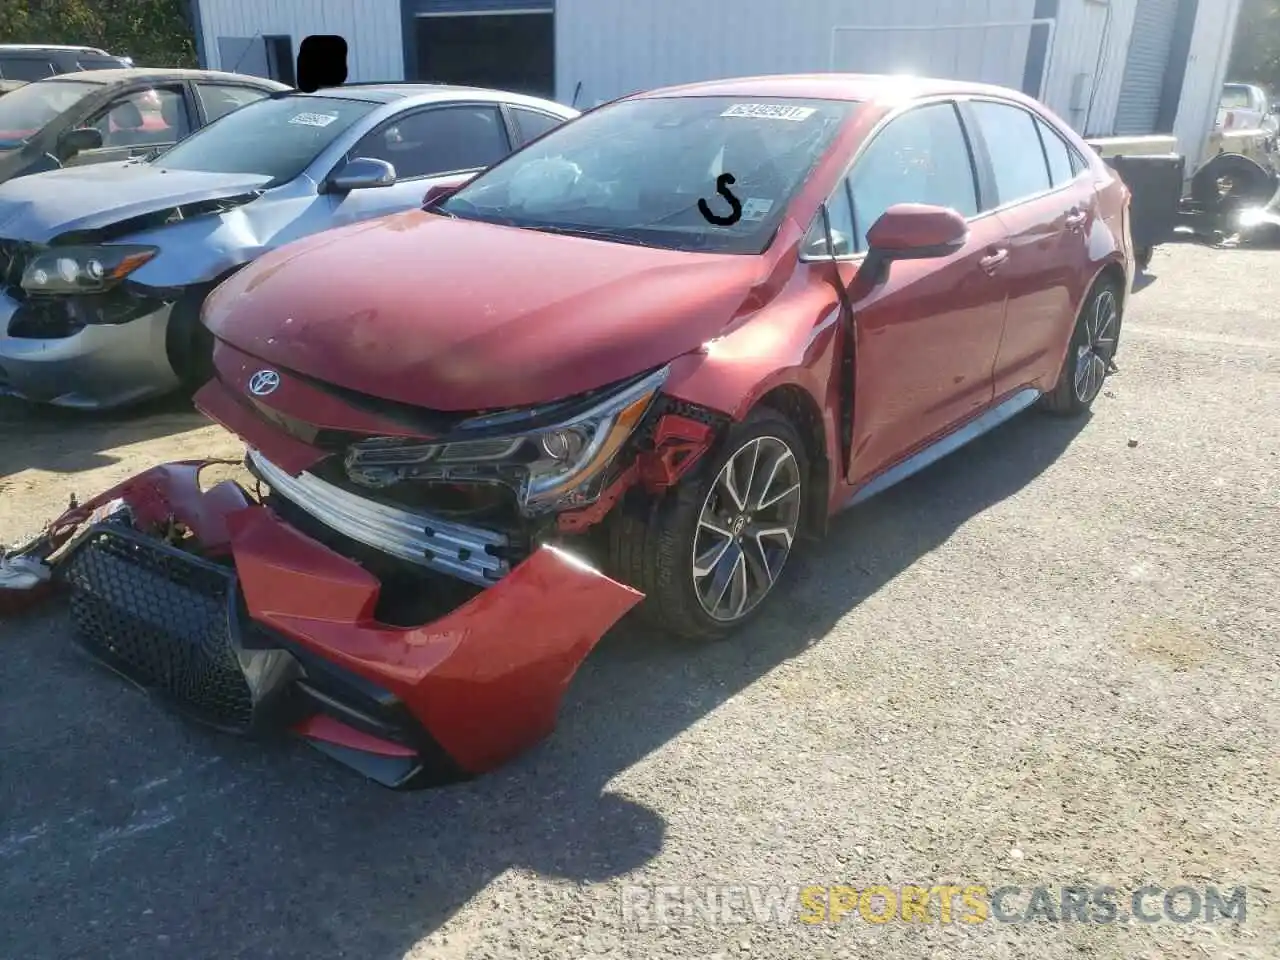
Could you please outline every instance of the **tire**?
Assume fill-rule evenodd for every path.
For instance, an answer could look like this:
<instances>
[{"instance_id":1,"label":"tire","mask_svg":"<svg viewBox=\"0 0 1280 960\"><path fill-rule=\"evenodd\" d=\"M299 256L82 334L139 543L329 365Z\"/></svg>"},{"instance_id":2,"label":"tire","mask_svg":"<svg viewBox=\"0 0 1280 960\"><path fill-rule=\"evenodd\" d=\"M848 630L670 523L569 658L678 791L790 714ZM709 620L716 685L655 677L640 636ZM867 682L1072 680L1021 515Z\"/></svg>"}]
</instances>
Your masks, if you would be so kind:
<instances>
[{"instance_id":1,"label":"tire","mask_svg":"<svg viewBox=\"0 0 1280 960\"><path fill-rule=\"evenodd\" d=\"M1192 198L1198 203L1215 210L1250 204L1264 204L1271 200L1275 192L1276 184L1274 178L1261 166L1246 156L1235 154L1222 154L1211 160L1194 175L1191 188ZM1220 187L1220 181L1230 181L1230 190L1224 194Z\"/></svg>"},{"instance_id":2,"label":"tire","mask_svg":"<svg viewBox=\"0 0 1280 960\"><path fill-rule=\"evenodd\" d=\"M684 640L709 641L725 638L756 616L774 593L800 537L802 511L812 488L805 445L796 429L782 413L763 406L730 428L714 452L660 500L647 499L624 506L611 526L611 565L619 577L646 595L637 613L652 625ZM739 535L722 550L723 570L732 570L724 608L731 616L714 616L701 597L694 570L694 549L712 554L721 536L702 523L704 508L731 501L721 477L732 459L741 468L753 446L762 464L780 459L774 482L752 499L766 501L796 482L795 494L756 511L758 529L781 529L794 508L794 523L790 542L779 556L784 540L779 533L749 537L751 528L726 518L721 530ZM760 563L770 574L762 592L745 609L731 610L734 598L766 582ZM703 596L711 595L715 572L701 580ZM768 476L769 466L760 467L759 478Z\"/></svg>"},{"instance_id":3,"label":"tire","mask_svg":"<svg viewBox=\"0 0 1280 960\"><path fill-rule=\"evenodd\" d=\"M166 332L166 348L169 362L185 393L194 393L214 376L212 357L213 337L200 321L201 308L212 286L201 285L184 291L172 308Z\"/></svg>"},{"instance_id":4,"label":"tire","mask_svg":"<svg viewBox=\"0 0 1280 960\"><path fill-rule=\"evenodd\" d=\"M1058 380L1053 389L1042 398L1041 405L1046 412L1062 416L1079 416L1089 409L1101 391L1117 349L1122 322L1123 299L1118 284L1108 278L1096 282L1079 313ZM1104 318L1110 303L1110 320ZM1090 365L1087 370L1082 366L1086 363Z\"/></svg>"},{"instance_id":5,"label":"tire","mask_svg":"<svg viewBox=\"0 0 1280 960\"><path fill-rule=\"evenodd\" d=\"M1146 272L1149 268L1154 252L1154 248L1150 246L1146 246L1138 249L1135 253L1135 263L1139 271Z\"/></svg>"}]
</instances>

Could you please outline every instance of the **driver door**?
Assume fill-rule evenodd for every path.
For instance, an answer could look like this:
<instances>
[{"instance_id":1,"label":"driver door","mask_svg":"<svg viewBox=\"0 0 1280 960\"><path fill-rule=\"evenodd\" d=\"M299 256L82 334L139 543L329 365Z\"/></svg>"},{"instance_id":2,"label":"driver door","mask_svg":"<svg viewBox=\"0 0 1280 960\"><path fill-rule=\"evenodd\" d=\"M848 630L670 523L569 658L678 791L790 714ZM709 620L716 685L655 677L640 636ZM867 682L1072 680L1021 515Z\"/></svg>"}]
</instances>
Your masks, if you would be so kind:
<instances>
[{"instance_id":1,"label":"driver door","mask_svg":"<svg viewBox=\"0 0 1280 960\"><path fill-rule=\"evenodd\" d=\"M363 137L348 153L339 167L354 158L383 159L395 168L397 179L391 186L353 190L337 198L334 225L342 225L419 207L428 189L439 182L456 182L469 174L478 172L502 159L511 151L510 139L499 106L493 103L431 107L404 114L385 122Z\"/></svg>"},{"instance_id":2,"label":"driver door","mask_svg":"<svg viewBox=\"0 0 1280 960\"><path fill-rule=\"evenodd\" d=\"M64 166L75 166L141 157L167 148L189 135L193 128L192 113L182 83L133 90L113 99L79 125L96 128L102 134L103 144L101 148L83 151L64 161Z\"/></svg>"},{"instance_id":3,"label":"driver door","mask_svg":"<svg viewBox=\"0 0 1280 960\"><path fill-rule=\"evenodd\" d=\"M970 235L962 250L940 259L893 262L880 285L852 304L856 351L852 459L847 466L850 481L859 485L938 439L989 405L993 397L992 371L1003 328L1006 292L1001 273L1004 228L996 216L979 216L979 187L961 120L953 102L940 102L915 107L895 118L872 138L829 204L833 232L849 239L837 267L846 286L851 286L867 249L866 232L889 207L901 203L924 203L953 208L969 219Z\"/></svg>"}]
</instances>

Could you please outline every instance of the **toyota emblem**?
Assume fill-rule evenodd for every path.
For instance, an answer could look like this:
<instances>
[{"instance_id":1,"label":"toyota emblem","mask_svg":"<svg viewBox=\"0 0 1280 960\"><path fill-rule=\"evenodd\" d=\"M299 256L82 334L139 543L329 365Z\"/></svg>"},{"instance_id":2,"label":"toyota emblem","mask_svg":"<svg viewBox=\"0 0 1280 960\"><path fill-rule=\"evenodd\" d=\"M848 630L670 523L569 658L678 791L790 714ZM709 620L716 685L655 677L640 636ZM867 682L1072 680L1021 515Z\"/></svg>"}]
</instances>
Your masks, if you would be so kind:
<instances>
[{"instance_id":1,"label":"toyota emblem","mask_svg":"<svg viewBox=\"0 0 1280 960\"><path fill-rule=\"evenodd\" d=\"M266 369L258 371L251 376L248 383L248 389L254 396L265 396L274 392L280 384L280 376L277 371Z\"/></svg>"}]
</instances>

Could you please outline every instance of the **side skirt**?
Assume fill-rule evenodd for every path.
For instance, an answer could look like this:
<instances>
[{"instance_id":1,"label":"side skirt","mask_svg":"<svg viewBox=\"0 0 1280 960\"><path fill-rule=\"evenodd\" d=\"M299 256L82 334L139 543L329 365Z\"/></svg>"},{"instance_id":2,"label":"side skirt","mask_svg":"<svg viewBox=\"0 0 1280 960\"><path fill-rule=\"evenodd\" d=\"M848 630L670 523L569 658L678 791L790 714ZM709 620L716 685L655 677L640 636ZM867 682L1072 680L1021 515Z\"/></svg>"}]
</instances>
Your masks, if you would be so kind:
<instances>
[{"instance_id":1,"label":"side skirt","mask_svg":"<svg viewBox=\"0 0 1280 960\"><path fill-rule=\"evenodd\" d=\"M1034 404L1042 396L1041 391L1033 388L1025 388L901 462L878 475L862 486L844 503L842 510L854 506L882 492L924 469L1002 424Z\"/></svg>"}]
</instances>

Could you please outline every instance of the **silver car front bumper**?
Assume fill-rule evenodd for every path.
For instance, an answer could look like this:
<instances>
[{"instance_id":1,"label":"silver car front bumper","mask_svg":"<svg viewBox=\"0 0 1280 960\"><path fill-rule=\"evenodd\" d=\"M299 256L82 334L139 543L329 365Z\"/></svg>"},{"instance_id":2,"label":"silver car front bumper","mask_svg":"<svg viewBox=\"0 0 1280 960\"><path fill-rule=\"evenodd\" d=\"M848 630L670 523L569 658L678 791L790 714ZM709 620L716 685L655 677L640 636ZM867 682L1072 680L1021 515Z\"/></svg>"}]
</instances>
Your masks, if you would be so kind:
<instances>
[{"instance_id":1,"label":"silver car front bumper","mask_svg":"<svg viewBox=\"0 0 1280 960\"><path fill-rule=\"evenodd\" d=\"M98 409L120 406L168 392L180 383L170 364L166 347L166 334L171 307L167 306L130 322L117 325L90 325L69 337L53 339L31 339L8 336L9 325L19 303L0 292L0 392L35 402L73 408Z\"/></svg>"}]
</instances>

